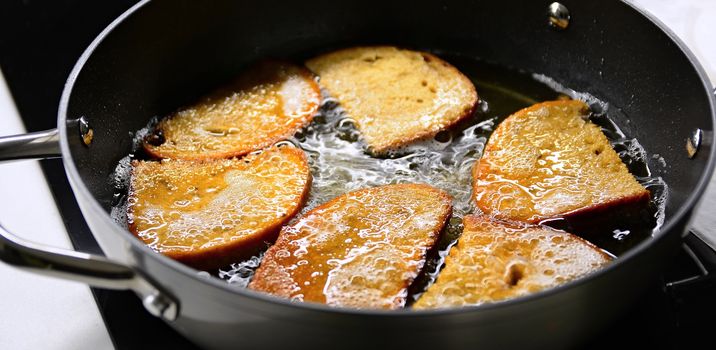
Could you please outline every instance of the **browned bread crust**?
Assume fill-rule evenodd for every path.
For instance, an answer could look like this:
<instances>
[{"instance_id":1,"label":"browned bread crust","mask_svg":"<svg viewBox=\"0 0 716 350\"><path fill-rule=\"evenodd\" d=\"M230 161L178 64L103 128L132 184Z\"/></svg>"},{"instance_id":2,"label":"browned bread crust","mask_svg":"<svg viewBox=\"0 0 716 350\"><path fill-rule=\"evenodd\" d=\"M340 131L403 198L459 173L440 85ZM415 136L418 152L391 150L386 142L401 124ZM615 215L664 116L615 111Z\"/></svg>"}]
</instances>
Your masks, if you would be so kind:
<instances>
[{"instance_id":1,"label":"browned bread crust","mask_svg":"<svg viewBox=\"0 0 716 350\"><path fill-rule=\"evenodd\" d=\"M311 177L306 157L302 150L292 147L271 147L258 154L253 154L240 159L193 161L186 160L136 161L132 163L132 174L129 193L128 219L130 231L154 250L198 269L206 270L215 269L254 255L268 243L274 241L281 226L292 218L304 204L309 192Z\"/></svg>"},{"instance_id":2,"label":"browned bread crust","mask_svg":"<svg viewBox=\"0 0 716 350\"><path fill-rule=\"evenodd\" d=\"M331 95L337 98L349 117L355 120L363 138L373 153L382 154L396 150L415 141L432 137L470 115L479 99L473 83L453 66L432 54L386 46L369 47L354 47L324 54L307 61L306 66L320 76L320 85L326 88Z\"/></svg>"},{"instance_id":3,"label":"browned bread crust","mask_svg":"<svg viewBox=\"0 0 716 350\"><path fill-rule=\"evenodd\" d=\"M267 147L292 136L301 128L309 123L319 107L320 99L320 90L312 74L304 68L284 62L266 61L255 65L244 73L232 84L213 93L191 106L182 109L161 120L143 144L145 151L154 158L190 159L196 160L225 158L239 156Z\"/></svg>"},{"instance_id":4,"label":"browned bread crust","mask_svg":"<svg viewBox=\"0 0 716 350\"><path fill-rule=\"evenodd\" d=\"M248 288L299 301L314 302L343 307L395 309L404 306L408 287L421 270L425 262L426 252L434 246L444 225L451 212L451 199L447 193L427 185L415 184L400 184L383 186L355 191L338 197L308 212L293 225L283 228L276 243L267 252Z\"/></svg>"},{"instance_id":5,"label":"browned bread crust","mask_svg":"<svg viewBox=\"0 0 716 350\"><path fill-rule=\"evenodd\" d=\"M445 262L445 267L435 281L413 306L417 309L456 307L493 302L518 297L559 285L600 268L611 261L611 257L592 244L574 235L547 227L494 221L484 216L469 215L464 218L464 230L456 246L452 248Z\"/></svg>"},{"instance_id":6,"label":"browned bread crust","mask_svg":"<svg viewBox=\"0 0 716 350\"><path fill-rule=\"evenodd\" d=\"M480 211L498 218L534 223L553 218L580 219L603 213L619 207L648 203L651 194L629 172L598 126L587 120L588 106L582 101L564 100L540 103L516 112L501 123L490 137L483 156L473 169L473 197Z\"/></svg>"}]
</instances>

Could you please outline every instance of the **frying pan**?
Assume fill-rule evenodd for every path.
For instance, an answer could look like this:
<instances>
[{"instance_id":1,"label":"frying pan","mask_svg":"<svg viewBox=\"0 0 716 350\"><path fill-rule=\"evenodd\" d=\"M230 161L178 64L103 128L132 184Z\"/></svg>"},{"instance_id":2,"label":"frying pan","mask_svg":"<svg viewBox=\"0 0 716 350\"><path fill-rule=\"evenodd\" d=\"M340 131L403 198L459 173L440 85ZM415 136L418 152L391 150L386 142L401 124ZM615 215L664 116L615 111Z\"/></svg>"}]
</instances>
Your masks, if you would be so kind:
<instances>
[{"instance_id":1,"label":"frying pan","mask_svg":"<svg viewBox=\"0 0 716 350\"><path fill-rule=\"evenodd\" d=\"M134 290L149 312L161 318L198 345L209 348L294 346L298 345L356 347L379 346L463 348L548 347L562 348L578 344L605 326L635 300L678 248L693 208L705 188L714 166L713 132L716 104L703 70L680 41L653 18L624 2L565 1L560 5L542 1L434 1L430 2L353 0L349 1L322 0L297 2L247 1L142 1L111 23L82 55L68 79L59 108L58 129L0 139L0 160L62 156L68 178L86 221L108 258L52 248L28 242L0 229L0 261L38 273L81 281L97 287ZM662 156L668 166L654 168L670 187L665 222L659 231L628 251L609 266L586 277L549 290L512 300L474 307L428 311L386 311L341 309L311 304L297 304L230 285L218 279L201 277L192 269L153 252L109 217L113 192L109 179L118 161L132 150L130 133L143 127L152 116L163 115L226 80L251 62L264 57L298 57L327 48L360 44L389 44L451 52L549 76L576 91L586 91L624 112L615 121L629 135L638 139L648 152ZM137 336L151 336L140 329Z\"/></svg>"}]
</instances>

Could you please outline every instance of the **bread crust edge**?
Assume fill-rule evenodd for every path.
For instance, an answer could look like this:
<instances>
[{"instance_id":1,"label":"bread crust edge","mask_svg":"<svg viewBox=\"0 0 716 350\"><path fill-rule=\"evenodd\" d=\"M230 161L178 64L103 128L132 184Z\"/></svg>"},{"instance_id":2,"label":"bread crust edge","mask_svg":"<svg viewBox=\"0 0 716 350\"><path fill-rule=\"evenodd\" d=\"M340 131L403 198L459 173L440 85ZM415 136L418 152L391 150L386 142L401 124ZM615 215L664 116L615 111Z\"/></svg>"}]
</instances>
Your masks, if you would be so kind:
<instances>
[{"instance_id":1,"label":"bread crust edge","mask_svg":"<svg viewBox=\"0 0 716 350\"><path fill-rule=\"evenodd\" d=\"M266 244L274 242L283 226L297 215L304 206L308 198L312 184L312 177L306 153L296 147L301 159L302 167L306 169L306 183L300 196L297 205L283 217L271 225L245 238L230 243L189 251L170 251L166 252L154 251L199 270L213 270L230 265L232 263L255 256L262 251ZM128 229L135 237L141 241L135 223L128 223ZM128 192L128 198L134 197L133 181L130 180L130 184ZM134 160L131 168L130 177L134 176L134 164L139 161ZM129 218L132 214L132 207L128 206L127 212ZM213 161L210 159L205 159L198 162Z\"/></svg>"}]
</instances>

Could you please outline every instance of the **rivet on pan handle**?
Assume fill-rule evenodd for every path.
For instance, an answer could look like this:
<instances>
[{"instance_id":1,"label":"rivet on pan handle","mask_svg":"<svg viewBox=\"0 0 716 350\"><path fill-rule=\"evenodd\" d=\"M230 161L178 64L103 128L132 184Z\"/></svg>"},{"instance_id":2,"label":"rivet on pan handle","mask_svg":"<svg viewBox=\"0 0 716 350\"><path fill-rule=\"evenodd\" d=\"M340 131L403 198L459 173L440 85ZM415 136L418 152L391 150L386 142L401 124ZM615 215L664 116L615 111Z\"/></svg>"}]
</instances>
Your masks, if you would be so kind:
<instances>
[{"instance_id":1,"label":"rivet on pan handle","mask_svg":"<svg viewBox=\"0 0 716 350\"><path fill-rule=\"evenodd\" d=\"M571 17L569 11L566 6L558 2L554 2L549 5L547 12L549 21L548 20L548 24L552 27L558 30L565 30L569 25Z\"/></svg>"},{"instance_id":2,"label":"rivet on pan handle","mask_svg":"<svg viewBox=\"0 0 716 350\"><path fill-rule=\"evenodd\" d=\"M689 136L686 141L686 146L687 154L689 158L694 158L700 147L703 134L702 130L697 128L693 130Z\"/></svg>"},{"instance_id":3,"label":"rivet on pan handle","mask_svg":"<svg viewBox=\"0 0 716 350\"><path fill-rule=\"evenodd\" d=\"M145 276L132 268L97 255L44 246L25 241L9 232L0 225L0 261L20 269L42 275L76 281L100 288L122 290L132 290L141 298L145 307L151 314L169 321L174 321L178 317L179 305L173 297L161 290Z\"/></svg>"},{"instance_id":4,"label":"rivet on pan handle","mask_svg":"<svg viewBox=\"0 0 716 350\"><path fill-rule=\"evenodd\" d=\"M88 119L83 116L78 119L78 124L79 128L80 136L85 146L89 146L92 142L94 137L94 131L90 125Z\"/></svg>"},{"instance_id":5,"label":"rivet on pan handle","mask_svg":"<svg viewBox=\"0 0 716 350\"><path fill-rule=\"evenodd\" d=\"M712 131L705 131L701 129L697 128L691 132L686 140L686 148L687 154L690 159L693 159L696 155L699 149L704 141L708 144L712 137ZM716 97L716 87L713 92Z\"/></svg>"}]
</instances>

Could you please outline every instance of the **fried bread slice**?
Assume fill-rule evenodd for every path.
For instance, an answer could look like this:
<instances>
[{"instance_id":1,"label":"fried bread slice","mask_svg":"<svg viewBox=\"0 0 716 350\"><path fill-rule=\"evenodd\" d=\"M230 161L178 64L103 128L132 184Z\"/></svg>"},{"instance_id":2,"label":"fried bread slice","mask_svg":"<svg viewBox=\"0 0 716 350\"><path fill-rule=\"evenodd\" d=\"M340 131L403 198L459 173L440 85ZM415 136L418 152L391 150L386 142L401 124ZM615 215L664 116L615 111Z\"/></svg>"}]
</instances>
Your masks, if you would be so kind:
<instances>
[{"instance_id":1,"label":"fried bread slice","mask_svg":"<svg viewBox=\"0 0 716 350\"><path fill-rule=\"evenodd\" d=\"M452 248L437 279L418 300L412 307L419 309L456 307L494 302L525 295L559 285L600 268L611 261L611 257L592 244L574 235L547 227L522 224L492 221L484 216L469 215L464 218L464 230L456 246Z\"/></svg>"},{"instance_id":2,"label":"fried bread slice","mask_svg":"<svg viewBox=\"0 0 716 350\"><path fill-rule=\"evenodd\" d=\"M491 135L481 159L473 168L473 198L481 211L497 218L535 223L552 218L568 218L603 212L621 206L649 202L650 192L636 181L598 126L587 120L589 108L583 101L561 100L540 103L514 113L502 122Z\"/></svg>"},{"instance_id":3,"label":"fried bread slice","mask_svg":"<svg viewBox=\"0 0 716 350\"><path fill-rule=\"evenodd\" d=\"M306 156L301 149L286 146L268 148L257 154L252 154L240 159L229 159L198 161L181 160L133 161L128 203L128 220L130 230L145 243L154 250L193 267L206 270L222 267L243 258L250 257L275 239L280 227L294 216L303 204L308 194L311 178Z\"/></svg>"},{"instance_id":4,"label":"fried bread slice","mask_svg":"<svg viewBox=\"0 0 716 350\"><path fill-rule=\"evenodd\" d=\"M427 251L434 246L444 225L451 212L451 199L447 193L427 185L415 184L400 184L383 186L355 191L338 197L308 212L294 224L283 228L276 243L269 249L250 283L249 288L298 301L314 302L343 307L395 309L405 305L407 289L424 265Z\"/></svg>"},{"instance_id":5,"label":"fried bread slice","mask_svg":"<svg viewBox=\"0 0 716 350\"><path fill-rule=\"evenodd\" d=\"M414 141L431 137L471 114L478 100L477 92L472 82L453 66L430 53L414 51L387 46L349 48L324 54L307 61L306 66L320 77L320 85L328 90L329 94L337 99L349 117L355 120L363 138L373 154L384 154L398 149Z\"/></svg>"},{"instance_id":6,"label":"fried bread slice","mask_svg":"<svg viewBox=\"0 0 716 350\"><path fill-rule=\"evenodd\" d=\"M302 67L287 63L267 61L255 65L239 77L234 83L163 119L156 126L154 132L147 137L143 145L146 152L155 158L196 159L225 158L244 155L263 148L290 137L310 122L320 103L320 90L311 73Z\"/></svg>"}]
</instances>

